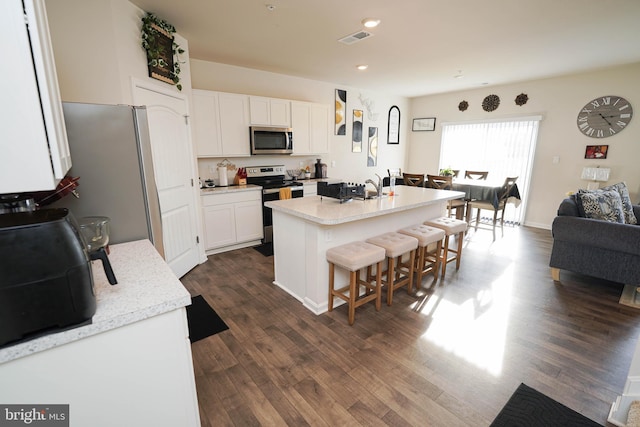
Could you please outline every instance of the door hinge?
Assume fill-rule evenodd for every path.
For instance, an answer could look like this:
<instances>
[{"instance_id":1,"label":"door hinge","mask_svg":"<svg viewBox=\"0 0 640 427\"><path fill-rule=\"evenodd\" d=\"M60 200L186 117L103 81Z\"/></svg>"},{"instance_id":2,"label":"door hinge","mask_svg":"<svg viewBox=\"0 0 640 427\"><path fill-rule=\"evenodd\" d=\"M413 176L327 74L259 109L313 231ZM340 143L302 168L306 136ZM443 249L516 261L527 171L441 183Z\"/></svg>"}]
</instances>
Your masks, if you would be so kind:
<instances>
[{"instance_id":1,"label":"door hinge","mask_svg":"<svg viewBox=\"0 0 640 427\"><path fill-rule=\"evenodd\" d=\"M200 243L199 238L199 236L196 236L196 243L199 244Z\"/></svg>"},{"instance_id":2,"label":"door hinge","mask_svg":"<svg viewBox=\"0 0 640 427\"><path fill-rule=\"evenodd\" d=\"M189 125L189 117L188 115L184 115L185 123L187 125Z\"/></svg>"},{"instance_id":3,"label":"door hinge","mask_svg":"<svg viewBox=\"0 0 640 427\"><path fill-rule=\"evenodd\" d=\"M191 179L191 185L193 188L194 185L194 181L192 177Z\"/></svg>"}]
</instances>

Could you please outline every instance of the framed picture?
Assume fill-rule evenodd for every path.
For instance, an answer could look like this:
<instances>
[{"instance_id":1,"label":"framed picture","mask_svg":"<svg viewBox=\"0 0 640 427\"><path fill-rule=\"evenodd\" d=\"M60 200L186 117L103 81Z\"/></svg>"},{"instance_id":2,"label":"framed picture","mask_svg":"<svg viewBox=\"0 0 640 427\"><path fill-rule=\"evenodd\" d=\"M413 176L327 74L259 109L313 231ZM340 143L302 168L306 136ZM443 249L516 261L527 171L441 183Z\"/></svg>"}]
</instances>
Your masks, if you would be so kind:
<instances>
[{"instance_id":1,"label":"framed picture","mask_svg":"<svg viewBox=\"0 0 640 427\"><path fill-rule=\"evenodd\" d=\"M357 153L362 152L362 148L363 124L363 110L353 110L352 140L352 152Z\"/></svg>"},{"instance_id":2,"label":"framed picture","mask_svg":"<svg viewBox=\"0 0 640 427\"><path fill-rule=\"evenodd\" d=\"M585 153L585 159L606 159L608 150L608 145L587 145Z\"/></svg>"},{"instance_id":3,"label":"framed picture","mask_svg":"<svg viewBox=\"0 0 640 427\"><path fill-rule=\"evenodd\" d=\"M390 108L388 118L388 135L387 144L399 144L400 122L400 111L398 107L394 105Z\"/></svg>"},{"instance_id":4,"label":"framed picture","mask_svg":"<svg viewBox=\"0 0 640 427\"><path fill-rule=\"evenodd\" d=\"M347 94L346 90L335 89L335 135L346 135L346 112Z\"/></svg>"},{"instance_id":5,"label":"framed picture","mask_svg":"<svg viewBox=\"0 0 640 427\"><path fill-rule=\"evenodd\" d=\"M412 125L412 131L434 131L435 127L436 117L432 117L430 118L414 118Z\"/></svg>"}]
</instances>

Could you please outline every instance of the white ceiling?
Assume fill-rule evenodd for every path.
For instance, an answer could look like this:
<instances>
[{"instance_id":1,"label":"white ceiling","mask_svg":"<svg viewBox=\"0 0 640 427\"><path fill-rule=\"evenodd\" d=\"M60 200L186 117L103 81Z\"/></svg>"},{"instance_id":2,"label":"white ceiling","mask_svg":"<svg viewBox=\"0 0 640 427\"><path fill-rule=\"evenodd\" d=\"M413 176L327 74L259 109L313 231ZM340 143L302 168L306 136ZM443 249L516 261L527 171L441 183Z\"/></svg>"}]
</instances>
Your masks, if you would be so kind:
<instances>
[{"instance_id":1,"label":"white ceiling","mask_svg":"<svg viewBox=\"0 0 640 427\"><path fill-rule=\"evenodd\" d=\"M640 0L314 0L130 0L138 6L173 24L179 34L188 39L191 58L234 65L410 97L555 76L640 61ZM341 44L337 40L362 29L361 19L376 16L382 23L370 31L375 35L352 45ZM357 71L357 64L369 64L367 71ZM276 10L268 11L266 4L274 5ZM460 71L463 77L454 78Z\"/></svg>"}]
</instances>

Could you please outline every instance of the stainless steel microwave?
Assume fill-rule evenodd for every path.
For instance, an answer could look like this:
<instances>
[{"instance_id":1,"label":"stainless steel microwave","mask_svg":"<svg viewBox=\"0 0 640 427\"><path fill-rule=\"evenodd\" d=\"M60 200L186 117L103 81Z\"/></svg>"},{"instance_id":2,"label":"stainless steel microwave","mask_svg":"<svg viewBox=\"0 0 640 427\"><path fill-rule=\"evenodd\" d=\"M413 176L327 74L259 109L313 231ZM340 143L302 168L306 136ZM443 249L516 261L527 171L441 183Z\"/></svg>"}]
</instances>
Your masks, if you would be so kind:
<instances>
[{"instance_id":1,"label":"stainless steel microwave","mask_svg":"<svg viewBox=\"0 0 640 427\"><path fill-rule=\"evenodd\" d=\"M250 133L251 155L271 154L293 154L293 143L292 128L262 127L250 126Z\"/></svg>"}]
</instances>

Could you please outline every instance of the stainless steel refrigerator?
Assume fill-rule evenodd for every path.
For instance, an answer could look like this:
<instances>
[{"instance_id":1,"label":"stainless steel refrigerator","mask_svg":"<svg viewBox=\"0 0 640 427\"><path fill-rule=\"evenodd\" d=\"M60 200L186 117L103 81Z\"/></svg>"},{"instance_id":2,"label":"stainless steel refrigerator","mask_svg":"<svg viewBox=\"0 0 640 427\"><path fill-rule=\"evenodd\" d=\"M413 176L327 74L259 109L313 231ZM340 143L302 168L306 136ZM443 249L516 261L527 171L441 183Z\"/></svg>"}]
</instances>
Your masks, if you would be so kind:
<instances>
[{"instance_id":1,"label":"stainless steel refrigerator","mask_svg":"<svg viewBox=\"0 0 640 427\"><path fill-rule=\"evenodd\" d=\"M55 203L52 207L67 207L78 218L89 216L105 216L110 218L110 243L114 244L141 239L149 239L164 258L160 205L155 180L146 108L123 105L103 105L64 102L63 109L72 163L69 175L80 178L77 190L79 199L69 195Z\"/></svg>"}]
</instances>

